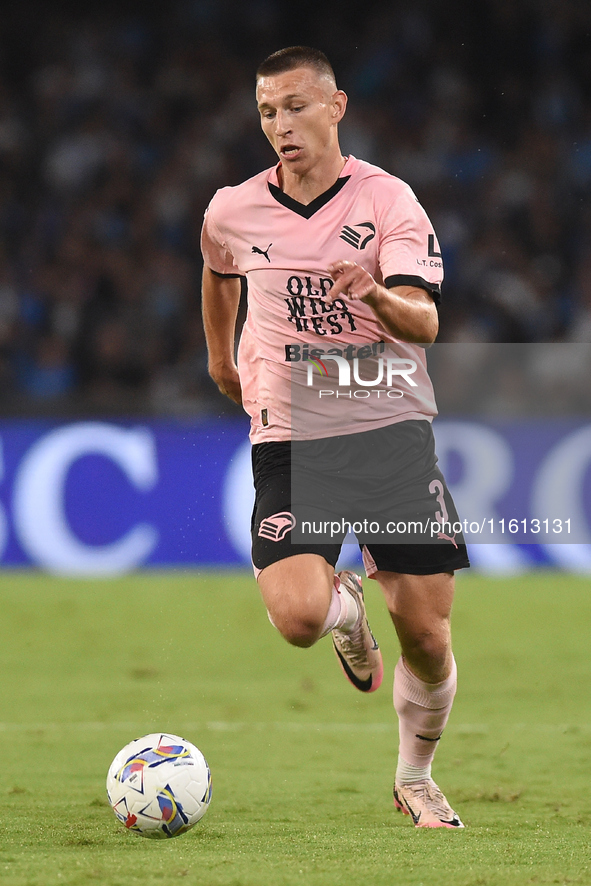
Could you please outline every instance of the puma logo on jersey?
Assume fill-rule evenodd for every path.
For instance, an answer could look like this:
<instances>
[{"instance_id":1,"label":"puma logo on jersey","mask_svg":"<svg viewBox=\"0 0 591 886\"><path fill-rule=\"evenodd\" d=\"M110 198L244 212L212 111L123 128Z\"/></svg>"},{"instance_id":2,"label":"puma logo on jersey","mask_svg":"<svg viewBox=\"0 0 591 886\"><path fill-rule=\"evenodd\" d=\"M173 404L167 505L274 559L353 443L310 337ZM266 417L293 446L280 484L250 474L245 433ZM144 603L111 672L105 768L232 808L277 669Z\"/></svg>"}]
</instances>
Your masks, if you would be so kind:
<instances>
[{"instance_id":1,"label":"puma logo on jersey","mask_svg":"<svg viewBox=\"0 0 591 886\"><path fill-rule=\"evenodd\" d=\"M340 238L358 250L362 250L375 236L376 231L375 226L372 222L362 222L353 226L345 225L340 234ZM354 229L357 228L364 229L360 232Z\"/></svg>"},{"instance_id":2,"label":"puma logo on jersey","mask_svg":"<svg viewBox=\"0 0 591 886\"><path fill-rule=\"evenodd\" d=\"M254 245L251 250L253 254L259 254L264 256L270 264L270 259L268 253L270 249L273 244L271 242L265 251L261 249Z\"/></svg>"}]
</instances>

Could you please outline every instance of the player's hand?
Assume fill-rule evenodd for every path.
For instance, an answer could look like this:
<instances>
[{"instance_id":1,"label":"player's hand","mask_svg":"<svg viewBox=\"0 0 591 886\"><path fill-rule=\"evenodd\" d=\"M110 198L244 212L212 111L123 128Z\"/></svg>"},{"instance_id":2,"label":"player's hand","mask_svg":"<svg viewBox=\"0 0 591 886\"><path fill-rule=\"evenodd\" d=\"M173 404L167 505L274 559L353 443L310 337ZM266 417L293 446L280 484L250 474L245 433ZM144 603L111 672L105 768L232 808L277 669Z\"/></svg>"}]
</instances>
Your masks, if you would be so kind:
<instances>
[{"instance_id":1,"label":"player's hand","mask_svg":"<svg viewBox=\"0 0 591 886\"><path fill-rule=\"evenodd\" d=\"M210 376L217 385L221 393L228 397L239 405L242 405L242 397L241 386L238 371L235 365L230 366L216 367L215 368L210 365L209 372Z\"/></svg>"},{"instance_id":2,"label":"player's hand","mask_svg":"<svg viewBox=\"0 0 591 886\"><path fill-rule=\"evenodd\" d=\"M330 298L343 294L353 300L362 300L377 295L378 285L370 273L362 266L350 261L338 261L328 267L328 271L335 283L330 292Z\"/></svg>"}]
</instances>

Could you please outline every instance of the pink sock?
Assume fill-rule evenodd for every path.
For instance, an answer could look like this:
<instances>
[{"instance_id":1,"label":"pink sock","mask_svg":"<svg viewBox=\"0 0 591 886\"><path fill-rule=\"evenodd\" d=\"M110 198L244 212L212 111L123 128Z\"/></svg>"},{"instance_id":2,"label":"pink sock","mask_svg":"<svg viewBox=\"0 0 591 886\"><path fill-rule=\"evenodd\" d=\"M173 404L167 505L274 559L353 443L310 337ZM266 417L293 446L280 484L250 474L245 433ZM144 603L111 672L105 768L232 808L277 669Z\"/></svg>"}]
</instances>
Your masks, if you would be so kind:
<instances>
[{"instance_id":1,"label":"pink sock","mask_svg":"<svg viewBox=\"0 0 591 886\"><path fill-rule=\"evenodd\" d=\"M358 616L358 608L355 600L341 583L339 576L335 574L330 605L321 633L321 637L325 636L335 628L349 630L356 623Z\"/></svg>"},{"instance_id":2,"label":"pink sock","mask_svg":"<svg viewBox=\"0 0 591 886\"><path fill-rule=\"evenodd\" d=\"M399 719L400 757L412 766L423 768L429 766L433 759L438 742L450 714L457 685L457 669L454 659L450 676L443 682L436 684L429 684L422 681L413 674L401 657L396 665L394 677L394 706Z\"/></svg>"}]
</instances>

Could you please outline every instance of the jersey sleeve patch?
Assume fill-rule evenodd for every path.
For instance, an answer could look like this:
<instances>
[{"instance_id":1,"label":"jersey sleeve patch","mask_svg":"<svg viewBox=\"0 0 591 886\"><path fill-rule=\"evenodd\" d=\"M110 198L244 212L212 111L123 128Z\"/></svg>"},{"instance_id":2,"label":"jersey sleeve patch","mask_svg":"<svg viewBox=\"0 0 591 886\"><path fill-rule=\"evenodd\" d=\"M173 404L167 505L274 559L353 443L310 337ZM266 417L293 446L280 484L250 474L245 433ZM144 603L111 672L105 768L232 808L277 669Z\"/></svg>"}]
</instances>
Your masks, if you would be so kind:
<instances>
[{"instance_id":1,"label":"jersey sleeve patch","mask_svg":"<svg viewBox=\"0 0 591 886\"><path fill-rule=\"evenodd\" d=\"M377 200L380 213L380 233L379 264L384 279L397 278L399 282L392 285L415 285L425 289L434 295L440 295L440 289L443 278L443 264L439 247L431 224L424 210L409 187L405 186L394 194L380 194ZM403 283L402 278L408 279L408 283ZM390 195L390 201L385 200Z\"/></svg>"}]
</instances>

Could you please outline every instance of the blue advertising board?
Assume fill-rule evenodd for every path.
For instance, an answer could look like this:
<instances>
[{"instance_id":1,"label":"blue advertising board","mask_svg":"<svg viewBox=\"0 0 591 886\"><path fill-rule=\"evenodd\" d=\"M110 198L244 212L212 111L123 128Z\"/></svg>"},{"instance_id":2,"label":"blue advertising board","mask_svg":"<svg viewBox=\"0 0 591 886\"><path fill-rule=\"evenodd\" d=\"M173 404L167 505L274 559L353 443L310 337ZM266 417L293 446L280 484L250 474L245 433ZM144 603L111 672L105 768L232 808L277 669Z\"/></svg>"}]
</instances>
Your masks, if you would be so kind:
<instances>
[{"instance_id":1,"label":"blue advertising board","mask_svg":"<svg viewBox=\"0 0 591 886\"><path fill-rule=\"evenodd\" d=\"M0 423L0 564L9 568L32 566L63 575L112 575L143 567L190 567L249 564L249 525L253 496L246 422L79 422L56 424L32 420ZM489 570L512 572L542 564L591 573L591 424L586 421L495 422L437 420L434 425L440 462L462 518L474 566Z\"/></svg>"}]
</instances>

